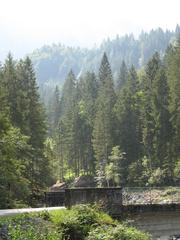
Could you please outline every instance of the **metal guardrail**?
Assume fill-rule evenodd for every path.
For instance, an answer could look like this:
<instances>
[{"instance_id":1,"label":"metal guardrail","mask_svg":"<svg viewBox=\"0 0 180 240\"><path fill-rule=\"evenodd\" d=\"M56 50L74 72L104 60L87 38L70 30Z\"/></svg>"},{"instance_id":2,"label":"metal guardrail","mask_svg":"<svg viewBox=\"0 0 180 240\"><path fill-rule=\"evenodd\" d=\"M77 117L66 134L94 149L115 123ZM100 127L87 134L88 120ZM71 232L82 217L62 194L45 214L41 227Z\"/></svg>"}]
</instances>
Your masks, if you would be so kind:
<instances>
[{"instance_id":1,"label":"metal guardrail","mask_svg":"<svg viewBox=\"0 0 180 240\"><path fill-rule=\"evenodd\" d=\"M165 204L180 203L180 187L125 187L124 189L123 187L122 195L123 205L139 205L144 204L142 205L151 204Z\"/></svg>"}]
</instances>

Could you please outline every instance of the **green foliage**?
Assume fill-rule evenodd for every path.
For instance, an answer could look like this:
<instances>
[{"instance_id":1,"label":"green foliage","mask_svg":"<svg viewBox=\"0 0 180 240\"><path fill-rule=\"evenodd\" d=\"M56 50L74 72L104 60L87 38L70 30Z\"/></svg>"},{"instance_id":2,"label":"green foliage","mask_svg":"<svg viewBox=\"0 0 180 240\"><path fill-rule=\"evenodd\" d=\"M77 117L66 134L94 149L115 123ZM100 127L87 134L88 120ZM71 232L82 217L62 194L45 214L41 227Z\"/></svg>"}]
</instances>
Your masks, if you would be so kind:
<instances>
[{"instance_id":1,"label":"green foliage","mask_svg":"<svg viewBox=\"0 0 180 240\"><path fill-rule=\"evenodd\" d=\"M22 206L29 203L30 196L46 185L49 180L49 164L48 160L44 155L44 143L46 135L46 126L44 112L42 105L40 102L35 75L32 64L29 58L15 62L10 54L9 54L4 64L0 70L0 99L1 103L0 112L0 167L1 174L0 179L0 208L6 207Z\"/></svg>"},{"instance_id":2,"label":"green foliage","mask_svg":"<svg viewBox=\"0 0 180 240\"><path fill-rule=\"evenodd\" d=\"M57 240L61 239L61 235L58 232L58 231L57 227L51 224L50 222L44 221L40 218L37 218L35 215L34 217L27 214L23 215L20 215L15 217L11 217L4 219L2 218L0 221L0 228L4 226L5 227L7 228L7 233L5 239L20 240L25 240L23 239L30 240L38 240L36 239L45 240Z\"/></svg>"},{"instance_id":3,"label":"green foliage","mask_svg":"<svg viewBox=\"0 0 180 240\"><path fill-rule=\"evenodd\" d=\"M126 65L124 61L122 61L122 63L120 67L120 71L119 76L117 82L117 88L118 90L122 88L126 83L128 79L128 70Z\"/></svg>"},{"instance_id":4,"label":"green foliage","mask_svg":"<svg viewBox=\"0 0 180 240\"><path fill-rule=\"evenodd\" d=\"M107 57L106 53L104 53L101 63L99 71L99 89L97 101L97 107L95 119L94 123L93 136L93 148L94 150L97 163L97 169L99 169L101 164L101 166L104 173L105 170L105 166L108 161L108 156L111 149L113 145L114 125L114 117L113 108L115 101L115 95L113 82L111 69Z\"/></svg>"},{"instance_id":5,"label":"green foliage","mask_svg":"<svg viewBox=\"0 0 180 240\"><path fill-rule=\"evenodd\" d=\"M46 140L47 129L45 112L40 100L35 74L30 58L18 61L14 61L10 53L0 69L0 169L1 173L0 180L0 208L28 205L35 205L41 196L41 191L51 184L56 177L63 182L65 178L72 179L80 175L90 175L96 178L98 186L109 185L171 185L179 183L180 109L180 73L179 69L180 53L180 39L175 40L168 48L164 59L160 54L156 53L152 56L151 46L164 51L164 47L169 42L169 37L163 38L163 48L154 40L159 36L165 36L162 29L152 31L149 35L142 33L139 40L143 45L131 35L120 39L105 41L101 46L100 54L106 49L100 64L98 77L94 72L83 72L78 80L75 76L80 70L70 71L61 92L59 86L55 88L49 107L48 116L50 125L49 132L50 137ZM56 50L68 52L77 60L76 53L88 58L88 51L70 49L60 46L54 46ZM130 54L124 52L123 57L118 57L118 51L133 45L136 50ZM43 61L47 61L46 57L52 55L52 49L44 47ZM148 62L146 66L137 73L134 66L130 67L134 61L136 67ZM95 72L97 72L100 60L98 55L95 62ZM119 74L116 89L114 85L113 76L117 76L117 70ZM111 47L115 44L116 50L111 51ZM114 59L116 64L109 65ZM129 56L133 54L133 60Z\"/></svg>"},{"instance_id":6,"label":"green foliage","mask_svg":"<svg viewBox=\"0 0 180 240\"><path fill-rule=\"evenodd\" d=\"M163 184L165 180L164 175L165 177L164 171L159 168L158 168L154 170L153 170L150 177L148 181L150 184L151 185L157 186L159 185L163 185Z\"/></svg>"},{"instance_id":7,"label":"green foliage","mask_svg":"<svg viewBox=\"0 0 180 240\"><path fill-rule=\"evenodd\" d=\"M121 147L122 151L126 153L126 161L123 161L121 167L124 169L122 179L123 179L123 183L127 182L127 176L132 174L128 170L128 166L129 166L138 160L141 155L143 150L142 141L142 122L141 115L142 96L140 92L139 80L135 69L133 65L129 71L128 80L126 84L118 93L117 100L114 109L117 118L118 134L117 138L118 144Z\"/></svg>"},{"instance_id":8,"label":"green foliage","mask_svg":"<svg viewBox=\"0 0 180 240\"><path fill-rule=\"evenodd\" d=\"M178 67L179 57L179 40L175 45L170 47L164 59L156 52L149 60L144 68L137 72L133 65L128 70L124 61L121 65L118 86L114 88L113 76L106 52L104 54L100 64L98 77L93 73L82 74L78 81L71 70L64 85L59 105L60 110L59 122L56 127L55 145L56 159L56 164L61 180L66 176L71 176L76 177L82 174L90 174L94 175L98 186L109 185L135 185L144 186L149 184L154 185L171 185L178 182L178 174L177 164L179 157L179 92L179 71ZM127 153L124 158L116 153L112 153L117 160L109 158L111 151L115 146L119 146L122 152Z\"/></svg>"},{"instance_id":9,"label":"green foliage","mask_svg":"<svg viewBox=\"0 0 180 240\"><path fill-rule=\"evenodd\" d=\"M177 162L174 169L174 176L178 181L180 178L180 160L177 160Z\"/></svg>"},{"instance_id":10,"label":"green foliage","mask_svg":"<svg viewBox=\"0 0 180 240\"><path fill-rule=\"evenodd\" d=\"M1 170L0 181L1 182L0 189L1 192L0 197L0 208L4 208L11 207L18 201L26 201L26 198L29 193L29 186L30 182L26 175L26 172L29 165L29 155L31 151L31 147L27 144L28 138L20 133L19 129L10 126L6 129L4 129L3 133L0 133L1 142L0 143L0 172Z\"/></svg>"},{"instance_id":11,"label":"green foliage","mask_svg":"<svg viewBox=\"0 0 180 240\"><path fill-rule=\"evenodd\" d=\"M130 228L122 225L118 225L118 223L116 227L108 226L106 226L106 225L92 229L89 234L86 240L117 240L121 239L126 240L149 240L150 238L148 235L139 231L134 228Z\"/></svg>"},{"instance_id":12,"label":"green foliage","mask_svg":"<svg viewBox=\"0 0 180 240\"><path fill-rule=\"evenodd\" d=\"M109 164L107 164L105 170L105 174L108 185L108 186L110 185L110 181L112 181L113 186L115 184L118 186L123 183L123 169L124 161L126 161L125 154L120 150L119 146L116 146L112 148L111 156L110 154L109 159Z\"/></svg>"},{"instance_id":13,"label":"green foliage","mask_svg":"<svg viewBox=\"0 0 180 240\"><path fill-rule=\"evenodd\" d=\"M59 230L62 234L64 238L64 239L79 240L84 239L88 234L91 228L91 226L96 225L107 224L111 224L114 222L113 221L110 216L109 216L98 210L87 205L80 205L72 207L72 209L68 210L55 211L51 212L51 218L52 222L53 222L59 226Z\"/></svg>"},{"instance_id":14,"label":"green foliage","mask_svg":"<svg viewBox=\"0 0 180 240\"><path fill-rule=\"evenodd\" d=\"M85 205L76 206L69 210L58 210L47 212L28 214L23 214L15 216L9 217L4 217L0 218L0 228L6 229L5 234L5 239L20 240L33 240L37 239L44 240L101 240L114 240L118 239L131 240L148 240L150 239L148 235L139 231L134 228L122 225L118 221L114 220L109 216L101 211L97 207L92 207Z\"/></svg>"}]
</instances>

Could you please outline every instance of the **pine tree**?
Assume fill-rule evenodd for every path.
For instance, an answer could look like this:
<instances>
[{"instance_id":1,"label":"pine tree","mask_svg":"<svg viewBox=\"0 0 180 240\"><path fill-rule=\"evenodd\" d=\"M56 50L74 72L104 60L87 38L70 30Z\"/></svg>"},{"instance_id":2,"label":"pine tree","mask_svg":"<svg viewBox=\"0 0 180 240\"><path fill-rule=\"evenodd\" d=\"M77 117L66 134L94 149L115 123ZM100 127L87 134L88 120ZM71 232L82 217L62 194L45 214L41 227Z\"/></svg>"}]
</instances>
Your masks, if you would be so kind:
<instances>
[{"instance_id":1,"label":"pine tree","mask_svg":"<svg viewBox=\"0 0 180 240\"><path fill-rule=\"evenodd\" d=\"M80 144L79 146L82 170L85 173L95 174L95 166L93 153L92 140L92 134L94 119L96 111L95 103L96 101L98 88L95 74L88 71L80 81L78 85L79 87L81 97L79 100L79 111L78 109L79 115L79 138Z\"/></svg>"},{"instance_id":2,"label":"pine tree","mask_svg":"<svg viewBox=\"0 0 180 240\"><path fill-rule=\"evenodd\" d=\"M13 125L18 126L19 115L17 109L18 101L17 103L18 90L19 90L18 88L16 72L16 64L11 54L9 53L6 60L5 61L2 72L3 77L3 81L7 95L7 101L10 111L9 110L11 120L13 124Z\"/></svg>"},{"instance_id":3,"label":"pine tree","mask_svg":"<svg viewBox=\"0 0 180 240\"><path fill-rule=\"evenodd\" d=\"M69 107L70 109L74 103L75 98L77 97L76 94L76 79L74 74L72 70L70 70L70 72L68 74L63 87L61 101L60 110L60 114L62 117L64 113L65 115L67 110L68 111Z\"/></svg>"},{"instance_id":4,"label":"pine tree","mask_svg":"<svg viewBox=\"0 0 180 240\"><path fill-rule=\"evenodd\" d=\"M146 154L151 163L151 168L152 168L154 153L154 149L153 142L155 131L155 124L153 116L153 109L152 105L153 93L153 84L155 80L156 75L160 69L161 63L158 53L155 53L154 55L149 61L146 67L145 72L146 76L145 76L143 89L144 95L143 114L143 142Z\"/></svg>"},{"instance_id":5,"label":"pine tree","mask_svg":"<svg viewBox=\"0 0 180 240\"><path fill-rule=\"evenodd\" d=\"M31 181L32 188L36 191L47 184L50 178L49 173L49 166L48 159L45 158L44 153L44 144L46 137L46 120L44 110L42 104L41 104L37 86L35 74L32 63L29 57L24 60L20 61L18 68L18 80L21 87L22 94L20 95L21 103L19 106L22 113L22 117L23 121L22 126L19 126L24 134L29 136L29 140L28 142L32 147L32 157L29 169L29 177Z\"/></svg>"},{"instance_id":6,"label":"pine tree","mask_svg":"<svg viewBox=\"0 0 180 240\"><path fill-rule=\"evenodd\" d=\"M7 82L4 82L3 69L0 69L0 130L0 169L1 173L0 178L0 208L5 208L14 207L14 204L19 201L23 202L22 201L26 202L27 198L30 192L29 184L29 180L27 177L26 173L29 166L30 156L31 150L31 146L28 145L28 137L21 134L20 129L13 127L10 118L10 107L8 107L9 94L7 87Z\"/></svg>"},{"instance_id":7,"label":"pine tree","mask_svg":"<svg viewBox=\"0 0 180 240\"><path fill-rule=\"evenodd\" d=\"M129 71L128 77L128 81L126 87L119 92L115 106L115 110L118 121L118 143L122 150L122 151L126 153L126 160L123 164L124 171L123 174L123 179L124 183L127 182L127 178L128 174L131 175L131 172L129 172L129 166L135 162L138 164L138 160L141 158L142 152L142 147L141 140L142 142L141 115L140 109L141 107L141 100L139 96L139 86L138 77L133 65Z\"/></svg>"},{"instance_id":8,"label":"pine tree","mask_svg":"<svg viewBox=\"0 0 180 240\"><path fill-rule=\"evenodd\" d=\"M169 90L169 109L171 116L171 122L173 129L173 135L172 144L173 142L172 149L172 155L173 161L176 161L178 166L178 162L180 158L180 147L179 149L180 143L180 80L179 82L180 74L179 68L180 54L180 36L173 47L172 45L168 50L166 54L166 60L167 74Z\"/></svg>"},{"instance_id":9,"label":"pine tree","mask_svg":"<svg viewBox=\"0 0 180 240\"><path fill-rule=\"evenodd\" d=\"M87 72L80 83L81 87L81 92L82 100L84 104L85 111L88 122L92 129L95 115L96 108L95 110L95 103L97 98L98 90L98 85L96 77L94 73L88 72Z\"/></svg>"},{"instance_id":10,"label":"pine tree","mask_svg":"<svg viewBox=\"0 0 180 240\"><path fill-rule=\"evenodd\" d=\"M165 71L162 66L162 68L158 71L154 80L153 87L152 109L153 118L155 123L154 141L153 142L155 153L156 165L157 163L156 168L159 167L163 170L165 168L169 181L172 180L173 170L174 167L173 162L171 156L172 132L172 128L170 120L169 103L169 89L167 83L167 79Z\"/></svg>"},{"instance_id":11,"label":"pine tree","mask_svg":"<svg viewBox=\"0 0 180 240\"><path fill-rule=\"evenodd\" d=\"M48 118L50 126L49 127L49 134L53 136L53 134L54 136L57 130L60 117L60 92L58 86L56 86L54 91L53 94L49 108Z\"/></svg>"},{"instance_id":12,"label":"pine tree","mask_svg":"<svg viewBox=\"0 0 180 240\"><path fill-rule=\"evenodd\" d=\"M22 60L20 60L17 64L16 71L17 83L17 104L16 111L18 115L18 119L16 119L16 124L21 130L25 135L29 136L31 133L29 124L30 108L30 100L28 95L29 87L29 80L28 71L27 71L25 62Z\"/></svg>"},{"instance_id":13,"label":"pine tree","mask_svg":"<svg viewBox=\"0 0 180 240\"><path fill-rule=\"evenodd\" d=\"M60 137L63 148L64 149L63 154L64 158L69 169L70 170L77 176L79 175L79 165L78 150L79 146L78 131L78 109L77 98L78 100L77 91L77 84L74 73L71 70L68 75L64 84L61 101L61 116L59 128L61 129ZM63 139L62 137L63 134Z\"/></svg>"},{"instance_id":14,"label":"pine tree","mask_svg":"<svg viewBox=\"0 0 180 240\"><path fill-rule=\"evenodd\" d=\"M122 61L122 63L120 67L120 70L117 82L117 89L120 89L124 86L128 79L128 70L126 65L124 61Z\"/></svg>"},{"instance_id":15,"label":"pine tree","mask_svg":"<svg viewBox=\"0 0 180 240\"><path fill-rule=\"evenodd\" d=\"M115 103L115 95L114 91L113 80L111 70L106 54L104 53L101 63L99 71L99 89L97 101L97 108L94 125L93 134L93 146L97 163L97 170L103 162L104 167L108 160L108 156L112 148L114 139L113 140L114 134L114 120L113 107Z\"/></svg>"}]
</instances>

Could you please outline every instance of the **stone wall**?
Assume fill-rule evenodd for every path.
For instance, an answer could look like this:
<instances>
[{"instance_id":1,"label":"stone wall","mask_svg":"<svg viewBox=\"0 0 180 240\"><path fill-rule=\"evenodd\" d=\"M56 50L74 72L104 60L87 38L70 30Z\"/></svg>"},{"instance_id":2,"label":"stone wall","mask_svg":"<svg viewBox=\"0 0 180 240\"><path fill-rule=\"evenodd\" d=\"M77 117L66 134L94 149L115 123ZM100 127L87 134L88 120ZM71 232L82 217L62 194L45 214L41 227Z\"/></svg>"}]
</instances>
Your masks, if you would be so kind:
<instances>
[{"instance_id":1,"label":"stone wall","mask_svg":"<svg viewBox=\"0 0 180 240\"><path fill-rule=\"evenodd\" d=\"M45 202L46 206L50 207L59 206L64 206L65 204L65 190L61 190L57 192L45 192Z\"/></svg>"},{"instance_id":2,"label":"stone wall","mask_svg":"<svg viewBox=\"0 0 180 240\"><path fill-rule=\"evenodd\" d=\"M111 188L69 188L56 192L46 192L45 195L45 200L46 206L64 206L64 205L68 208L72 207L73 205L80 204L92 204L96 203L101 205L107 212L115 216L119 216L120 213L121 215L122 205L122 188L116 188L115 187Z\"/></svg>"},{"instance_id":3,"label":"stone wall","mask_svg":"<svg viewBox=\"0 0 180 240\"><path fill-rule=\"evenodd\" d=\"M113 215L118 215L121 213L122 201L122 188L73 188L71 189L65 189L65 206L69 208L70 207L77 204L90 204L97 203L104 207L104 209Z\"/></svg>"}]
</instances>

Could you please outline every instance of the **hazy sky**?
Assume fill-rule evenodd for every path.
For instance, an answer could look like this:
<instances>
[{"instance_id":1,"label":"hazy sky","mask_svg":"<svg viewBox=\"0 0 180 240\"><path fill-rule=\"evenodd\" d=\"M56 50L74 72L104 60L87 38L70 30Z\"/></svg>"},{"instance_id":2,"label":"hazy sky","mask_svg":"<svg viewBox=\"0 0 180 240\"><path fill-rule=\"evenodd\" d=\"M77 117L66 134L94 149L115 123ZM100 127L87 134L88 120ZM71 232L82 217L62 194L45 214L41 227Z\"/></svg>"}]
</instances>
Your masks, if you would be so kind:
<instances>
[{"instance_id":1,"label":"hazy sky","mask_svg":"<svg viewBox=\"0 0 180 240\"><path fill-rule=\"evenodd\" d=\"M137 36L142 29L148 31L153 28L160 27L164 29L174 29L177 23L180 23L180 0L95 0L0 0L0 59L3 59L9 50L13 53L15 57L20 57L36 48L46 44L56 43L60 42L68 45L75 46L79 45L84 47L91 47L95 43L100 43L103 39L108 37L112 38L119 34L120 36L132 32Z\"/></svg>"}]
</instances>

